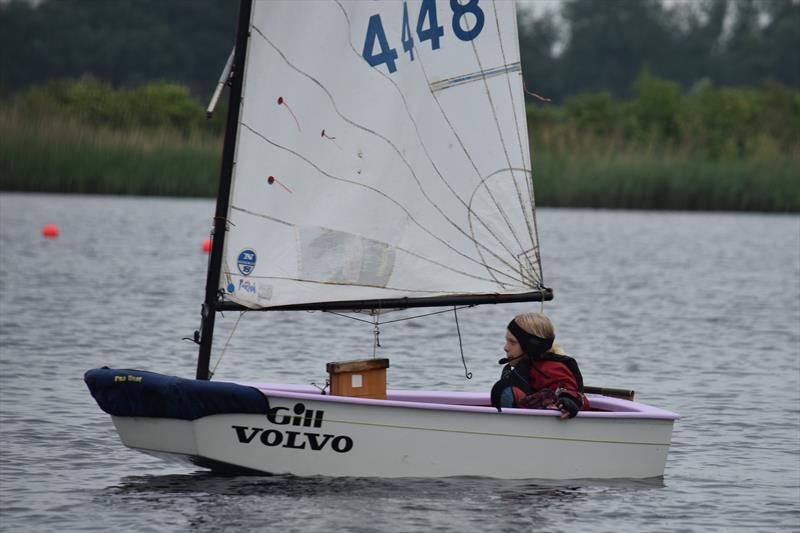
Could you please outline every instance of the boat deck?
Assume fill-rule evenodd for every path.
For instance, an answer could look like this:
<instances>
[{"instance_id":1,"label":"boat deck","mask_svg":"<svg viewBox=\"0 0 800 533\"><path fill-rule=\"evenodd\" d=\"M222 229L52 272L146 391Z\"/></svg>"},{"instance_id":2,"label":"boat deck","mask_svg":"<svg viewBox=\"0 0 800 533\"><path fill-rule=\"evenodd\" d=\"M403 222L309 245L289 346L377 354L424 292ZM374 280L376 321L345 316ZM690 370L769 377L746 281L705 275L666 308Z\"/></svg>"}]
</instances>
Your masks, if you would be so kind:
<instances>
[{"instance_id":1,"label":"boat deck","mask_svg":"<svg viewBox=\"0 0 800 533\"><path fill-rule=\"evenodd\" d=\"M445 410L467 412L497 412L490 404L489 393L476 392L407 390L387 389L387 400L340 396L333 396L321 393L319 389L309 385L243 382L236 383L256 388L268 397L278 397L354 404L392 406L410 408ZM678 414L642 403L594 394L588 394L592 410L582 411L579 416L597 418L642 418L675 420L680 418ZM504 408L504 413L528 416L559 416L558 411L530 409Z\"/></svg>"}]
</instances>

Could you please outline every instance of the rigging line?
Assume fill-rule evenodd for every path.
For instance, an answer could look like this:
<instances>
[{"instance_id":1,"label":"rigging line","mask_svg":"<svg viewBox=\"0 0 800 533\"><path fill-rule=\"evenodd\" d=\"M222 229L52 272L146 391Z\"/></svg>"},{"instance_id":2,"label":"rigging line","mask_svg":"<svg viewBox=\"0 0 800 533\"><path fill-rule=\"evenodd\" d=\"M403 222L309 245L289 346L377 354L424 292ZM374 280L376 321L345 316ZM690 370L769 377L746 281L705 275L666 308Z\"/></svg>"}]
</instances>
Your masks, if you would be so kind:
<instances>
[{"instance_id":1,"label":"rigging line","mask_svg":"<svg viewBox=\"0 0 800 533\"><path fill-rule=\"evenodd\" d=\"M383 325L412 320L421 318L450 312L450 309L436 311L407 317L406 317L380 322ZM349 319L370 324L373 324L372 320L365 319L348 315L346 314L328 310L323 310L323 312L332 314L340 317ZM470 304L457 307L458 310L467 309L473 307L478 304Z\"/></svg>"},{"instance_id":2,"label":"rigging line","mask_svg":"<svg viewBox=\"0 0 800 533\"><path fill-rule=\"evenodd\" d=\"M470 206L461 198L441 172L428 151L420 133L419 128L410 111L405 96L396 83L391 78L381 71L374 69L374 71L380 75L393 86L403 103L403 106L409 119L415 130L417 139L423 152L436 173L442 182L456 199L483 224L485 228L505 250L509 255L514 256L513 252L506 247L503 241L498 238L493 232L491 227L484 222L477 214L472 211ZM351 27L349 16L344 8L338 0L336 2L343 14L350 31ZM349 40L351 50L359 57L362 56ZM481 244L475 240L473 235L468 235L474 242L477 247ZM409 164L409 169L416 180L416 176ZM426 81L430 89L430 81L426 75ZM418 51L418 57L421 65L421 56ZM421 186L418 181L421 191L425 194ZM399 154L404 161L402 154ZM452 126L448 123L452 130Z\"/></svg>"},{"instance_id":3,"label":"rigging line","mask_svg":"<svg viewBox=\"0 0 800 533\"><path fill-rule=\"evenodd\" d=\"M435 92L431 88L430 78L425 70L421 53L418 57L420 65L420 70L425 78L432 96L437 105L443 118L446 122L461 148L464 155L471 165L479 179L483 179L474 161L468 152L462 140L456 131L443 108L441 103ZM503 148L510 169L512 166L510 160L497 118L497 114L489 90L485 75L481 75L484 84L499 135L500 144ZM507 226L520 248L525 249L528 248L523 245L501 206L488 187L485 187L497 210L501 213ZM474 40L471 43L478 67L478 72L482 73L485 72L478 56ZM499 241L498 237L490 231L493 237ZM504 54L503 56L503 64L507 65ZM507 247L506 249L510 254L514 255ZM505 76L507 80L509 75L507 72ZM525 163L523 155L523 165Z\"/></svg>"},{"instance_id":4,"label":"rigging line","mask_svg":"<svg viewBox=\"0 0 800 533\"><path fill-rule=\"evenodd\" d=\"M483 179L474 161L468 152L462 140L455 130L454 126L445 112L435 92L430 88L431 82L425 69L421 53L418 57L421 72L425 78L432 96L443 118L448 125L453 135L456 139L464 155L474 170L479 179ZM509 230L520 248L526 249L515 232L505 212L489 188L485 187L496 208L501 214ZM486 224L480 217L476 215L476 219L480 221L491 235L510 255L516 256L505 244ZM505 146L501 133L500 138L500 142L505 152ZM495 116L495 123L497 124L496 113L492 105L492 111ZM483 72L483 68L478 60L479 67L479 71ZM510 161L506 152L506 159L511 167ZM486 84L485 76L483 76L484 83ZM472 209L468 205L467 209Z\"/></svg>"},{"instance_id":5,"label":"rigging line","mask_svg":"<svg viewBox=\"0 0 800 533\"><path fill-rule=\"evenodd\" d=\"M486 268L493 268L455 248L445 240L437 236L424 226L418 222L404 206L385 193L376 188L366 184L333 175L323 170L313 162L301 154L291 149L278 144L268 138L245 123L241 122L242 126L271 145L294 155L314 168L321 174L331 179L367 189L383 197L395 205L405 213L411 221L426 233L452 251L457 254L470 261ZM515 269L513 265L498 257L496 258L513 272Z\"/></svg>"},{"instance_id":6,"label":"rigging line","mask_svg":"<svg viewBox=\"0 0 800 533\"><path fill-rule=\"evenodd\" d=\"M470 208L455 191L436 165L422 139L419 128L410 111L404 94L393 80L381 71L373 69L394 87L402 102L409 120L414 128L420 146L428 161L441 181L459 202L470 212ZM491 255L499 261L504 262L495 252L476 240L473 235L464 232L462 228L450 220L428 197L421 185L414 171L399 151L399 156L409 169L423 195L440 213L443 217L465 236L473 241L476 247L484 248ZM492 230L477 214L473 213L486 229L509 255L514 257L514 253L506 247L504 242L497 237ZM342 12L348 25L348 34L352 33L350 20L346 11L340 2L336 0L337 4ZM364 129L388 142L396 152L396 147L387 139L372 131L365 128ZM351 50L360 58L362 56L348 39ZM357 127L361 127L345 118L339 114L342 118ZM497 284L503 284L497 280ZM485 261L482 257L485 266Z\"/></svg>"},{"instance_id":7,"label":"rigging line","mask_svg":"<svg viewBox=\"0 0 800 533\"><path fill-rule=\"evenodd\" d=\"M209 379L211 379L215 373L217 368L221 361L237 328L240 321L246 311L241 311L225 343L218 359L212 370L209 373Z\"/></svg>"},{"instance_id":8,"label":"rigging line","mask_svg":"<svg viewBox=\"0 0 800 533\"><path fill-rule=\"evenodd\" d=\"M259 36L277 52L289 67L315 84L327 95L337 115L347 123L380 139L393 149L396 154L408 169L421 193L432 207L452 226L461 233L477 247L485 248L487 252L500 262L505 264L513 271L515 266L506 262L492 250L479 242L445 214L438 205L429 198L416 173L401 152L393 142L379 133L355 122L343 115L339 110L332 95L321 82L292 64L280 49L266 37L266 35L254 24L252 27ZM407 113L413 125L423 151L437 174L460 202L469 209L463 201L452 189L436 166L421 139L417 125L408 109L408 105L402 93L394 82L388 78L385 78L398 90ZM493 235L510 256L514 257L513 252L505 247L504 243L493 234L491 229L481 220L487 231ZM336 1L343 12L350 30L350 24L349 17L342 6ZM352 50L360 57L352 43L348 41ZM478 263L487 268L485 260L482 256L482 261ZM497 284L504 286L501 281L494 279Z\"/></svg>"},{"instance_id":9,"label":"rigging line","mask_svg":"<svg viewBox=\"0 0 800 533\"><path fill-rule=\"evenodd\" d=\"M373 341L373 359L377 357L377 348L381 347L379 338L380 332L380 309L372 311L373 323L373 330L374 334Z\"/></svg>"},{"instance_id":10,"label":"rigging line","mask_svg":"<svg viewBox=\"0 0 800 533\"><path fill-rule=\"evenodd\" d=\"M489 278L482 277L459 270L401 247L392 246L393 249L406 253L413 257L452 272L481 281L491 282L493 281L498 283L495 277ZM233 205L232 204L231 209L288 226L293 227L297 225L265 214L255 212ZM506 272L498 270L496 274L507 277L510 281L503 284L506 287L526 288L526 285L514 285L520 281ZM270 277L274 279L287 279L295 281L320 282L316 280L307 280L296 278L287 278ZM423 291L411 289L402 289L394 288L391 290L397 290L432 293L440 292L442 291ZM384 286L376 286L374 287L388 288ZM242 125L249 129L246 123ZM472 260L480 265L482 263ZM347 180L333 177L333 179L338 179Z\"/></svg>"},{"instance_id":11,"label":"rigging line","mask_svg":"<svg viewBox=\"0 0 800 533\"><path fill-rule=\"evenodd\" d=\"M533 168L529 150L527 151L528 155L528 159L526 162L526 153L520 133L520 126L516 113L513 114L517 139L521 158L523 163L523 168L526 164L530 169L530 175L525 175L525 180L530 208L532 215L534 208L534 197L532 183ZM534 233L535 229L531 227L531 221L516 180L514 180L514 185L516 189L529 234L536 235L538 240L538 234ZM504 65L507 62L506 57L498 15L496 9L494 9L494 16L500 50ZM514 105L514 95L511 84L511 78L507 74L506 79L509 97L509 101ZM518 36L516 31L512 41L512 46L516 42L518 51ZM520 71L520 82L523 83L521 69ZM524 105L524 95L522 104ZM516 5L514 9L516 14Z\"/></svg>"},{"instance_id":12,"label":"rigging line","mask_svg":"<svg viewBox=\"0 0 800 533\"><path fill-rule=\"evenodd\" d=\"M534 278L537 278L537 281L541 283L542 281L540 273L541 267L540 261L536 261L539 265L539 272L527 257L528 250L533 250L537 258L539 257L538 252L539 248L538 239L532 243L532 247L529 249L521 251L526 257L528 266ZM496 175L507 170L515 170L515 169L500 169L488 175L482 179L487 180ZM478 191L478 187L473 191L473 195L470 199L470 205L475 197L474 196ZM470 221L470 231L476 231L474 230ZM526 169L517 169L516 170L526 172ZM523 264L520 260L520 269Z\"/></svg>"},{"instance_id":13,"label":"rigging line","mask_svg":"<svg viewBox=\"0 0 800 533\"><path fill-rule=\"evenodd\" d=\"M531 169L531 175L525 181L528 192L528 198L532 203L533 198L532 179L532 163L530 160L530 151L525 149L524 147L517 115L513 114L516 127L516 134L518 142L520 154L523 162L523 167L526 166ZM506 61L506 57L497 10L495 9L494 14L495 23L499 39L500 52L504 62ZM509 96L509 101L513 102L514 93L512 89L510 76L506 77ZM516 56L519 56L518 34L516 30L512 42L512 46L516 43L515 51L517 52ZM531 232L530 223L527 217L527 212L525 212L526 218L526 222ZM522 79L522 72L520 69L520 82L524 86L524 79ZM524 107L524 95L522 103ZM527 161L526 154L528 155Z\"/></svg>"},{"instance_id":14,"label":"rigging line","mask_svg":"<svg viewBox=\"0 0 800 533\"><path fill-rule=\"evenodd\" d=\"M507 225L518 245L524 250L536 247L537 234L532 234L527 212L517 182L512 171L512 181L517 192L517 196L520 203L520 207L528 229L528 234L531 239L531 247L523 245L506 215L506 212L499 205L496 199L489 188L485 187L487 192L494 202L496 207L503 217ZM486 75L481 77L492 113L501 145L503 149L509 167L512 167L506 143L503 137L503 133L498 120L497 112L488 83ZM508 64L502 44L502 37L500 31L496 7L494 13L503 64ZM483 73L484 71L474 39L471 44L476 61L479 67L479 72ZM475 168L474 162L464 148L459 137L456 135L469 161L473 164L473 168ZM517 121L516 113L514 113L518 141L521 147L519 132L519 125ZM534 271L533 265L525 255L525 257L529 270ZM525 165L526 160L524 151L520 150L523 166ZM505 76L510 89L510 77L508 72ZM449 119L445 116L441 105L439 106L449 125ZM525 176L526 183L530 183L530 178ZM423 66L423 74L427 77ZM437 104L439 104L439 100L435 96ZM513 106L513 97L510 100ZM421 58L419 63L422 65ZM528 188L530 191L530 184Z\"/></svg>"},{"instance_id":15,"label":"rigging line","mask_svg":"<svg viewBox=\"0 0 800 533\"><path fill-rule=\"evenodd\" d=\"M456 306L454 306L453 309L457 331L460 351L461 355L462 363L464 367L465 372L465 376L468 380L472 380L472 373L468 371L467 365L465 360L460 329L458 321L457 310Z\"/></svg>"},{"instance_id":16,"label":"rigging line","mask_svg":"<svg viewBox=\"0 0 800 533\"><path fill-rule=\"evenodd\" d=\"M539 242L537 237L537 241L534 252L538 265L538 274L540 286L542 289L544 286L544 275L542 263L541 258L541 250ZM538 237L538 225L536 211L534 207L533 212L533 222L534 230ZM535 202L535 199L531 199L534 201Z\"/></svg>"},{"instance_id":17,"label":"rigging line","mask_svg":"<svg viewBox=\"0 0 800 533\"><path fill-rule=\"evenodd\" d=\"M519 136L519 126L517 130L521 153L524 161L526 152L528 155L528 166L530 169L530 174L526 179L525 183L528 190L528 195L533 225L533 232L532 234L536 236L535 255L536 262L538 266L539 280L542 285L544 280L541 256L541 251L538 236L538 227L536 211L535 191L533 185L533 170L532 155L530 152L530 140L527 138L528 146L527 152L523 147L522 140ZM519 39L517 27L515 25L515 37L512 41L512 45L516 45L515 49L519 56ZM509 93L513 95L510 78L507 78L508 81ZM505 57L502 39L500 40L501 52ZM499 29L499 22L495 11L495 16L496 24ZM526 217L526 223L528 223L530 232L530 223ZM524 82L524 78L522 78L523 89L525 89ZM522 77L522 70L519 75ZM515 121L518 119L515 114Z\"/></svg>"},{"instance_id":18,"label":"rigging line","mask_svg":"<svg viewBox=\"0 0 800 533\"><path fill-rule=\"evenodd\" d=\"M492 114L502 149L509 167L512 167L508 150L499 121L496 108L486 76L482 76L485 92ZM499 207L495 198L490 189L486 187L487 192L498 207L508 227L517 243L523 251L529 248L522 244L519 237L507 218L505 211ZM475 44L474 39L471 43L471 45L475 59L479 67L479 71L483 72L484 69ZM517 182L512 173L512 180L520 198ZM529 236L533 244L534 236L530 234L530 227L529 229ZM506 72L506 79L510 75ZM523 207L523 216L525 216L525 211ZM532 269L534 265L528 265ZM495 19L497 14L495 9ZM499 33L497 38L500 39ZM505 61L504 55L502 60Z\"/></svg>"}]
</instances>

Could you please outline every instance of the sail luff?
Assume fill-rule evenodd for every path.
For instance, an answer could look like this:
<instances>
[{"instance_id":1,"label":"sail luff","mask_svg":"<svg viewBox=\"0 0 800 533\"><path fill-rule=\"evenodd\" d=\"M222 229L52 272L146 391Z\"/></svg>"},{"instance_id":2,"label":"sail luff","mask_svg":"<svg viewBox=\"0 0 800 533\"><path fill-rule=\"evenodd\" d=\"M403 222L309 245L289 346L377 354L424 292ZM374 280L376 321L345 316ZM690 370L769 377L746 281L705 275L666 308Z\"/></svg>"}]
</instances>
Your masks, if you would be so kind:
<instances>
[{"instance_id":1,"label":"sail luff","mask_svg":"<svg viewBox=\"0 0 800 533\"><path fill-rule=\"evenodd\" d=\"M233 60L233 81L229 97L229 106L220 172L219 184L212 235L212 247L209 259L204 303L202 307L201 316L200 343L196 373L196 379L209 380L209 365L216 314L220 300L218 290L221 272L230 196L230 187L232 179L241 98L248 37L252 6L252 0L241 0L240 4L236 42Z\"/></svg>"}]
</instances>

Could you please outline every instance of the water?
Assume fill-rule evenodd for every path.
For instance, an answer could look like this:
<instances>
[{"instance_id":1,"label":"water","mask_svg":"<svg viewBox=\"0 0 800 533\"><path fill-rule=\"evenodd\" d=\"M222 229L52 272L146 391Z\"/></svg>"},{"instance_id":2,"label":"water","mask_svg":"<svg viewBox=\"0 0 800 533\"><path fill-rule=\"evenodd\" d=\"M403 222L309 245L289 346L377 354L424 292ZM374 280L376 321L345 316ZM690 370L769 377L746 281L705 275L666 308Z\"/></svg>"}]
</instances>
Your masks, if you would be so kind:
<instances>
[{"instance_id":1,"label":"water","mask_svg":"<svg viewBox=\"0 0 800 533\"><path fill-rule=\"evenodd\" d=\"M570 210L541 210L539 217L546 282L556 289L556 299L544 307L555 321L559 342L580 361L587 384L636 389L639 400L681 413L663 480L543 482L478 479L394 480L221 476L162 462L121 446L109 418L95 404L82 381L83 371L97 366L130 367L193 376L196 353L193 343L181 340L198 327L207 257L200 249L214 212L211 201L41 195L0 194L0 529L10 531L163 530L398 531L572 530L613 531L800 531L800 216L790 215L728 214ZM458 313L466 363L474 378L466 382L452 313L382 326L380 355L391 358L390 387L486 390L497 378L505 325L514 313L539 305L484 306ZM323 383L326 361L372 356L372 326L332 315L302 312L291 314L251 313L243 316L218 367L217 378ZM213 364L239 315L231 312L220 319ZM46 222L56 222L63 232L58 240L45 241L39 232ZM532 456L509 458L516 461L559 460Z\"/></svg>"}]
</instances>

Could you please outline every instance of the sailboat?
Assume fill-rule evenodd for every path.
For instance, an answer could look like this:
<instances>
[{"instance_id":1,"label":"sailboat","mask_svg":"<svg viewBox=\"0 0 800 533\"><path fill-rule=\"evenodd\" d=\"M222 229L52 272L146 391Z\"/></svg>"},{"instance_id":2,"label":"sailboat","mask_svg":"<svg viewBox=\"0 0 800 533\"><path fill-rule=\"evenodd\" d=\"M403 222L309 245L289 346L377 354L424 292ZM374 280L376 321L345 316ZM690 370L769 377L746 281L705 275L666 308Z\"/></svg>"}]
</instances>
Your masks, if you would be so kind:
<instances>
[{"instance_id":1,"label":"sailboat","mask_svg":"<svg viewBox=\"0 0 800 533\"><path fill-rule=\"evenodd\" d=\"M389 310L548 301L554 297L542 276L514 2L482 0L368 2L341 0L314 2L241 0L236 45L228 65L229 107L201 326L195 337L199 350L196 377L189 379L138 370L99 368L88 371L84 378L96 402L111 418L124 445L158 456L181 459L206 468L304 476L425 477L470 476L553 479L598 478L645 478L663 476L676 414L597 390L590 394L592 409L564 422L557 411L491 407L489 392L456 392L386 389L387 358L325 361L331 384L322 390L310 385L210 380L209 365L216 313L224 311L308 311L365 312L378 318Z\"/></svg>"}]
</instances>

